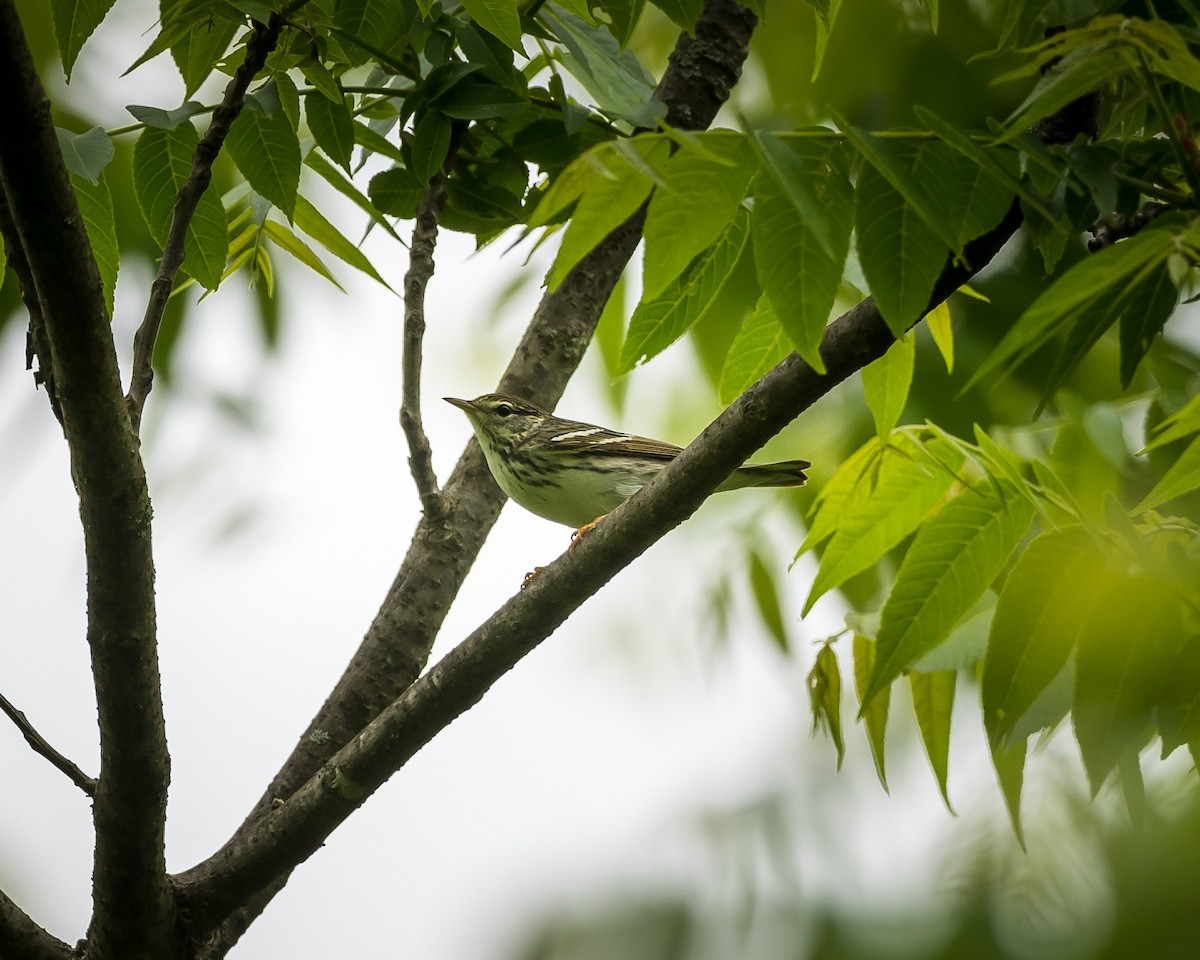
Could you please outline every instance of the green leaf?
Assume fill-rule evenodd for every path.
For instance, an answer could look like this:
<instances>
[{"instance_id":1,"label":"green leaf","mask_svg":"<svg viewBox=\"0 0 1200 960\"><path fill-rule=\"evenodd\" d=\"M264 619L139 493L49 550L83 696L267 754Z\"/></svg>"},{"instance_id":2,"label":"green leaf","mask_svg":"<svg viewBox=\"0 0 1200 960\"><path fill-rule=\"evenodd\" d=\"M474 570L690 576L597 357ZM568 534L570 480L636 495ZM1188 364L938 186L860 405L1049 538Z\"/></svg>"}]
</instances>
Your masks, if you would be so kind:
<instances>
[{"instance_id":1,"label":"green leaf","mask_svg":"<svg viewBox=\"0 0 1200 960\"><path fill-rule=\"evenodd\" d=\"M135 191L139 206L152 236L160 245L165 243L172 219L176 197L189 177L194 153L200 138L189 121L171 129L146 127L134 145L132 164ZM210 290L219 285L224 269L228 243L227 214L214 190L206 190L201 196L185 237L185 255L183 270Z\"/></svg>"},{"instance_id":2,"label":"green leaf","mask_svg":"<svg viewBox=\"0 0 1200 960\"><path fill-rule=\"evenodd\" d=\"M337 80L329 70L321 63L317 61L310 61L300 65L301 73L314 88L334 104L341 104L343 100L343 92Z\"/></svg>"},{"instance_id":3,"label":"green leaf","mask_svg":"<svg viewBox=\"0 0 1200 960\"><path fill-rule=\"evenodd\" d=\"M103 20L113 5L114 0L52 0L50 4L53 24L66 78L70 80L73 67L83 45Z\"/></svg>"},{"instance_id":4,"label":"green leaf","mask_svg":"<svg viewBox=\"0 0 1200 960\"><path fill-rule=\"evenodd\" d=\"M515 0L461 0L463 8L478 25L516 51L523 53L522 40L523 33Z\"/></svg>"},{"instance_id":5,"label":"green leaf","mask_svg":"<svg viewBox=\"0 0 1200 960\"><path fill-rule=\"evenodd\" d=\"M1155 225L1120 243L1108 247L1076 264L1039 295L1011 328L968 383L964 391L993 376L1001 369L1017 366L1051 339L1076 331L1076 349L1084 338L1097 336L1095 319L1097 315L1115 322L1113 307L1130 303L1121 295L1129 278L1165 259L1175 249L1176 237L1171 223L1164 224L1162 217ZM1081 317L1082 323L1071 323Z\"/></svg>"},{"instance_id":6,"label":"green leaf","mask_svg":"<svg viewBox=\"0 0 1200 960\"><path fill-rule=\"evenodd\" d=\"M309 127L318 146L336 163L348 171L355 143L355 126L351 112L352 102L351 98L335 104L322 93L315 92L304 95L305 112Z\"/></svg>"},{"instance_id":7,"label":"green leaf","mask_svg":"<svg viewBox=\"0 0 1200 960\"><path fill-rule=\"evenodd\" d=\"M651 2L670 18L673 22L685 30L690 34L694 34L694 29L702 7L702 0L651 0Z\"/></svg>"},{"instance_id":8,"label":"green leaf","mask_svg":"<svg viewBox=\"0 0 1200 960\"><path fill-rule=\"evenodd\" d=\"M827 539L836 531L850 497L855 493L869 473L873 483L882 458L883 445L877 436L872 436L857 450L838 467L833 475L819 490L813 505L808 534L797 552L797 557Z\"/></svg>"},{"instance_id":9,"label":"green leaf","mask_svg":"<svg viewBox=\"0 0 1200 960\"><path fill-rule=\"evenodd\" d=\"M1141 452L1143 454L1191 435L1200 431L1200 393L1190 399L1183 407L1157 425L1152 431L1157 434L1154 439L1145 446Z\"/></svg>"},{"instance_id":10,"label":"green leaf","mask_svg":"<svg viewBox=\"0 0 1200 960\"><path fill-rule=\"evenodd\" d=\"M529 110L529 102L526 97L508 87L498 84L479 76L468 76L434 99L433 103L444 116L462 120L483 120L516 116Z\"/></svg>"},{"instance_id":11,"label":"green leaf","mask_svg":"<svg viewBox=\"0 0 1200 960\"><path fill-rule=\"evenodd\" d=\"M1005 485L999 485L999 493L990 489L986 494L968 490L953 499L919 529L898 570L893 589L883 609L877 647L876 671L867 694L871 697L922 656L943 642L957 623L998 576L1028 528L1035 510L1030 501Z\"/></svg>"},{"instance_id":12,"label":"green leaf","mask_svg":"<svg viewBox=\"0 0 1200 960\"><path fill-rule=\"evenodd\" d=\"M995 612L996 595L989 589L957 623L946 640L919 658L909 669L914 672L931 673L943 670L973 669L985 657L988 637Z\"/></svg>"},{"instance_id":13,"label":"green leaf","mask_svg":"<svg viewBox=\"0 0 1200 960\"><path fill-rule=\"evenodd\" d=\"M706 156L693 147L683 146L668 162L662 174L663 183L651 197L643 233L646 245L643 276L643 297L652 297L661 292L702 251L711 245L738 211L757 169L756 159L745 137L723 136L705 139Z\"/></svg>"},{"instance_id":14,"label":"green leaf","mask_svg":"<svg viewBox=\"0 0 1200 960\"><path fill-rule=\"evenodd\" d=\"M366 150L388 158L402 165L406 159L398 146L363 122L356 122L354 129L355 141Z\"/></svg>"},{"instance_id":15,"label":"green leaf","mask_svg":"<svg viewBox=\"0 0 1200 960\"><path fill-rule=\"evenodd\" d=\"M345 32L354 43L368 42L384 51L388 49L404 27L404 18L398 15L398 10L394 0L338 0L334 10L333 23L335 30Z\"/></svg>"},{"instance_id":16,"label":"green leaf","mask_svg":"<svg viewBox=\"0 0 1200 960\"><path fill-rule=\"evenodd\" d=\"M412 170L413 175L421 182L428 183L442 168L448 152L451 138L451 120L437 110L429 110L417 124L414 132Z\"/></svg>"},{"instance_id":17,"label":"green leaf","mask_svg":"<svg viewBox=\"0 0 1200 960\"><path fill-rule=\"evenodd\" d=\"M1200 437L1190 443L1144 499L1134 508L1133 513L1141 513L1154 508L1174 498L1190 492L1200 487Z\"/></svg>"},{"instance_id":18,"label":"green leaf","mask_svg":"<svg viewBox=\"0 0 1200 960\"><path fill-rule=\"evenodd\" d=\"M654 80L640 61L629 49L622 50L608 30L592 26L566 12L552 7L542 8L539 18L566 47L561 56L569 71L590 93L604 112L625 120L636 127L652 128L665 114L665 104L653 98Z\"/></svg>"},{"instance_id":19,"label":"green leaf","mask_svg":"<svg viewBox=\"0 0 1200 960\"><path fill-rule=\"evenodd\" d=\"M822 176L812 184L829 218L829 243L835 252L831 255L808 219L778 178L760 173L754 184L755 205L751 228L754 240L755 263L760 284L798 353L820 374L826 370L818 349L836 297L849 247L852 197L848 183L840 173Z\"/></svg>"},{"instance_id":20,"label":"green leaf","mask_svg":"<svg viewBox=\"0 0 1200 960\"><path fill-rule=\"evenodd\" d=\"M93 183L97 183L103 170L115 155L115 147L102 127L96 126L84 133L77 135L56 126L55 130L64 162L69 172L88 179Z\"/></svg>"},{"instance_id":21,"label":"green leaf","mask_svg":"<svg viewBox=\"0 0 1200 960\"><path fill-rule=\"evenodd\" d=\"M624 48L631 38L645 7L646 0L599 0L599 6L608 16L610 20L609 29L617 41L620 48Z\"/></svg>"},{"instance_id":22,"label":"green leaf","mask_svg":"<svg viewBox=\"0 0 1200 960\"><path fill-rule=\"evenodd\" d=\"M389 289L391 289L362 252L344 236L302 195L297 195L294 211L294 222L298 228L311 237L344 262L366 274Z\"/></svg>"},{"instance_id":23,"label":"green leaf","mask_svg":"<svg viewBox=\"0 0 1200 960\"><path fill-rule=\"evenodd\" d=\"M1179 646L1177 655L1167 668L1161 693L1157 706L1157 720L1162 740L1162 754L1164 759L1178 746L1186 744L1195 752L1200 748L1200 637L1194 636Z\"/></svg>"},{"instance_id":24,"label":"green leaf","mask_svg":"<svg viewBox=\"0 0 1200 960\"><path fill-rule=\"evenodd\" d=\"M86 177L72 174L71 181L103 286L105 301L109 317L113 316L115 286L119 268L119 246L116 231L113 201L105 178L101 176L94 182ZM3 269L3 257L0 249L0 273Z\"/></svg>"},{"instance_id":25,"label":"green leaf","mask_svg":"<svg viewBox=\"0 0 1200 960\"><path fill-rule=\"evenodd\" d=\"M172 129L193 117L205 113L209 109L196 101L188 100L179 107L172 110L164 110L158 107L135 104L128 105L126 109L137 120L145 125Z\"/></svg>"},{"instance_id":26,"label":"green leaf","mask_svg":"<svg viewBox=\"0 0 1200 960\"><path fill-rule=\"evenodd\" d=\"M1122 389L1129 386L1138 365L1162 330L1167 320L1175 310L1178 300L1178 291L1172 278L1169 257L1156 268L1137 278L1137 282L1123 292L1122 298L1129 306L1120 312L1119 335L1121 357L1120 377Z\"/></svg>"},{"instance_id":27,"label":"green leaf","mask_svg":"<svg viewBox=\"0 0 1200 960\"><path fill-rule=\"evenodd\" d=\"M340 290L345 291L325 264L308 246L286 227L273 220L266 220L263 225L263 232L279 246L299 261L330 282Z\"/></svg>"},{"instance_id":28,"label":"green leaf","mask_svg":"<svg viewBox=\"0 0 1200 960\"><path fill-rule=\"evenodd\" d=\"M555 289L577 263L640 207L653 186L653 180L643 172L633 158L638 158L651 168L660 170L669 156L669 143L663 138L638 138L628 144L628 152L614 142L602 144L582 158L597 165L601 176L590 179L563 238L558 254L547 278L549 289Z\"/></svg>"},{"instance_id":29,"label":"green leaf","mask_svg":"<svg viewBox=\"0 0 1200 960\"><path fill-rule=\"evenodd\" d=\"M623 373L658 354L681 336L705 315L716 299L745 251L749 236L749 214L742 209L714 244L697 258L689 269L657 298L640 303L633 313L622 351L620 368Z\"/></svg>"},{"instance_id":30,"label":"green leaf","mask_svg":"<svg viewBox=\"0 0 1200 960\"><path fill-rule=\"evenodd\" d=\"M877 434L884 441L898 422L906 404L913 376L915 357L915 337L911 331L895 342L882 357L862 369L862 381L867 403L875 422Z\"/></svg>"},{"instance_id":31,"label":"green leaf","mask_svg":"<svg viewBox=\"0 0 1200 960\"><path fill-rule=\"evenodd\" d=\"M1078 525L1048 531L1032 541L1016 561L1001 590L989 638L981 684L981 694L985 726L992 745L1003 741L1045 688L1054 680L1066 663L1092 603L1105 566L1103 556L1089 534Z\"/></svg>"},{"instance_id":32,"label":"green leaf","mask_svg":"<svg viewBox=\"0 0 1200 960\"><path fill-rule=\"evenodd\" d=\"M282 108L273 109L262 100L248 98L245 107L231 126L226 142L229 154L254 190L269 200L291 219L298 185L301 157L297 136Z\"/></svg>"},{"instance_id":33,"label":"green leaf","mask_svg":"<svg viewBox=\"0 0 1200 960\"><path fill-rule=\"evenodd\" d=\"M954 358L954 339L951 315L947 301L943 301L933 308L925 317L925 323L945 363L948 374L953 372Z\"/></svg>"},{"instance_id":34,"label":"green leaf","mask_svg":"<svg viewBox=\"0 0 1200 960\"><path fill-rule=\"evenodd\" d=\"M813 71L811 80L815 82L819 74L827 47L828 41L840 10L841 0L808 0L809 4L817 14L816 23L816 39Z\"/></svg>"},{"instance_id":35,"label":"green leaf","mask_svg":"<svg viewBox=\"0 0 1200 960\"><path fill-rule=\"evenodd\" d=\"M880 139L842 122L838 123L848 140L868 163L863 170L872 169L879 173L901 197L905 206L917 215L941 243L945 251L960 251L961 243L953 211L948 209L945 196L937 192L946 190L946 182L928 178L923 169L932 161L945 161L944 145L928 142L915 144Z\"/></svg>"},{"instance_id":36,"label":"green leaf","mask_svg":"<svg viewBox=\"0 0 1200 960\"><path fill-rule=\"evenodd\" d=\"M839 204L832 210L826 205L831 195L849 195L849 189L841 174L829 161L831 152L826 144L802 138L787 141L767 132L755 132L750 141L759 155L764 173L758 186L762 188L764 179L770 178L794 206L798 216L816 238L822 250L833 259L845 258L843 236L848 234L846 227L848 204L843 210Z\"/></svg>"},{"instance_id":37,"label":"green leaf","mask_svg":"<svg viewBox=\"0 0 1200 960\"><path fill-rule=\"evenodd\" d=\"M1020 805L1027 748L1027 742L1022 740L1011 745L995 742L991 745L991 753L993 764L1014 832L1023 849L1025 844L1020 815Z\"/></svg>"},{"instance_id":38,"label":"green leaf","mask_svg":"<svg viewBox=\"0 0 1200 960\"><path fill-rule=\"evenodd\" d=\"M956 671L950 670L933 673L913 673L909 675L913 707L921 737L946 807L953 814L947 787L949 745L952 713L957 675Z\"/></svg>"},{"instance_id":39,"label":"green leaf","mask_svg":"<svg viewBox=\"0 0 1200 960\"><path fill-rule=\"evenodd\" d=\"M813 717L812 735L824 729L834 743L837 754L837 769L840 770L844 757L845 747L841 715L841 677L836 656L831 645L827 641L818 651L813 667L806 678Z\"/></svg>"},{"instance_id":40,"label":"green leaf","mask_svg":"<svg viewBox=\"0 0 1200 960\"><path fill-rule=\"evenodd\" d=\"M193 95L211 74L217 61L225 54L239 26L236 21L211 16L187 32L177 41L171 45L171 55L185 83L185 98ZM174 6L187 5L191 0L177 0Z\"/></svg>"},{"instance_id":41,"label":"green leaf","mask_svg":"<svg viewBox=\"0 0 1200 960\"><path fill-rule=\"evenodd\" d=\"M867 735L877 775L885 791L889 791L886 773L885 738L890 700L890 687L868 701L863 695L873 670L875 642L856 632L853 638L853 655L855 687L860 706L859 714Z\"/></svg>"},{"instance_id":42,"label":"green leaf","mask_svg":"<svg viewBox=\"0 0 1200 960\"><path fill-rule=\"evenodd\" d=\"M860 173L855 194L854 222L859 260L880 312L895 336L900 337L925 313L935 283L944 268L950 248L882 174L875 167L866 165Z\"/></svg>"},{"instance_id":43,"label":"green leaf","mask_svg":"<svg viewBox=\"0 0 1200 960\"><path fill-rule=\"evenodd\" d=\"M903 434L883 448L875 474L868 482L859 482L842 505L835 522L835 530L821 557L819 568L804 607L805 615L820 596L871 566L917 528L946 494L954 480L951 472L961 468L964 456L939 438L923 445Z\"/></svg>"},{"instance_id":44,"label":"green leaf","mask_svg":"<svg viewBox=\"0 0 1200 960\"><path fill-rule=\"evenodd\" d=\"M1007 140L1026 131L1034 122L1050 116L1071 102L1100 88L1106 88L1112 78L1124 72L1126 68L1126 53L1116 46L1105 48L1088 48L1072 51L1063 57L1044 74L1022 104L1014 111L1001 133L1000 140Z\"/></svg>"},{"instance_id":45,"label":"green leaf","mask_svg":"<svg viewBox=\"0 0 1200 960\"><path fill-rule=\"evenodd\" d=\"M374 224L382 228L397 241L403 242L392 226L370 200L344 175L320 154L310 151L304 162L341 194L346 197L368 216Z\"/></svg>"},{"instance_id":46,"label":"green leaf","mask_svg":"<svg viewBox=\"0 0 1200 960\"><path fill-rule=\"evenodd\" d=\"M1078 636L1073 724L1094 796L1107 776L1125 754L1138 748L1150 723L1165 665L1174 659L1180 635L1180 603L1172 591L1162 582L1143 576L1115 576L1100 590L1094 590Z\"/></svg>"},{"instance_id":47,"label":"green leaf","mask_svg":"<svg viewBox=\"0 0 1200 960\"><path fill-rule=\"evenodd\" d=\"M754 309L745 319L728 351L721 373L718 392L722 404L729 404L787 356L792 350L790 340L764 295L758 302Z\"/></svg>"},{"instance_id":48,"label":"green leaf","mask_svg":"<svg viewBox=\"0 0 1200 960\"><path fill-rule=\"evenodd\" d=\"M751 549L748 555L749 568L748 572L752 595L761 620L779 649L784 653L788 653L789 645L786 626L783 621L781 604L775 579L771 569L758 551Z\"/></svg>"}]
</instances>

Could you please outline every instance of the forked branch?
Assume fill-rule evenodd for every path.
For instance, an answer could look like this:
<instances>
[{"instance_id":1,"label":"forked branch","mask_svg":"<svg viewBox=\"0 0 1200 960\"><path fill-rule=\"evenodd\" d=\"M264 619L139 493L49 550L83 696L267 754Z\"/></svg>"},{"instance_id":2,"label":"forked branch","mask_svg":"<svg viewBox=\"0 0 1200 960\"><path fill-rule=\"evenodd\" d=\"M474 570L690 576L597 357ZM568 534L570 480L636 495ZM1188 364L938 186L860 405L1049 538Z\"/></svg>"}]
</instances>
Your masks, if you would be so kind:
<instances>
[{"instance_id":1,"label":"forked branch","mask_svg":"<svg viewBox=\"0 0 1200 960\"><path fill-rule=\"evenodd\" d=\"M38 732L23 712L19 710L4 696L0 694L0 711L7 715L21 732L25 740L35 752L42 756L63 773L90 798L95 799L97 784L96 779L88 776L73 762L51 746Z\"/></svg>"}]
</instances>

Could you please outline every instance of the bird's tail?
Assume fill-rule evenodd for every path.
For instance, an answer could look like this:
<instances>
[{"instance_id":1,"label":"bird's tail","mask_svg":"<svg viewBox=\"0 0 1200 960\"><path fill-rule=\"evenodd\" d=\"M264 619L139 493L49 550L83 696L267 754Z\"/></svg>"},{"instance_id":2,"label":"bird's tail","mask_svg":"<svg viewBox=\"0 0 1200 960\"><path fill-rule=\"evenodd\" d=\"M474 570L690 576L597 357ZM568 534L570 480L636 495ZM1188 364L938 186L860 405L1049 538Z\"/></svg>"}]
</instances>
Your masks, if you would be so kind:
<instances>
[{"instance_id":1,"label":"bird's tail","mask_svg":"<svg viewBox=\"0 0 1200 960\"><path fill-rule=\"evenodd\" d=\"M754 464L740 467L718 490L728 490L749 487L794 487L806 485L807 477L804 471L812 465L807 460L792 460L766 464Z\"/></svg>"}]
</instances>

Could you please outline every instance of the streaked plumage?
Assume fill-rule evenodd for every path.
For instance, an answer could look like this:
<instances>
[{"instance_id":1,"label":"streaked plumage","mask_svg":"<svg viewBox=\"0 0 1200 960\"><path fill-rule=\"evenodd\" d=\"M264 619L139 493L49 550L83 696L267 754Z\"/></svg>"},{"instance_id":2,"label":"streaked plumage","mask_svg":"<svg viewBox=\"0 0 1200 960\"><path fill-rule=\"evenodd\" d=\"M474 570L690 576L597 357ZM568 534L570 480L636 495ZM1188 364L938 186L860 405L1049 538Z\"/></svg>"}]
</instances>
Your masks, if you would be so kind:
<instances>
[{"instance_id":1,"label":"streaked plumage","mask_svg":"<svg viewBox=\"0 0 1200 960\"><path fill-rule=\"evenodd\" d=\"M470 401L444 398L467 414L496 482L509 497L538 516L579 529L615 508L644 485L683 450L680 446L653 439L617 432L596 425L559 418L522 399L499 394L487 394ZM796 460L769 464L742 466L718 490L757 486L776 487L802 486L808 461Z\"/></svg>"}]
</instances>

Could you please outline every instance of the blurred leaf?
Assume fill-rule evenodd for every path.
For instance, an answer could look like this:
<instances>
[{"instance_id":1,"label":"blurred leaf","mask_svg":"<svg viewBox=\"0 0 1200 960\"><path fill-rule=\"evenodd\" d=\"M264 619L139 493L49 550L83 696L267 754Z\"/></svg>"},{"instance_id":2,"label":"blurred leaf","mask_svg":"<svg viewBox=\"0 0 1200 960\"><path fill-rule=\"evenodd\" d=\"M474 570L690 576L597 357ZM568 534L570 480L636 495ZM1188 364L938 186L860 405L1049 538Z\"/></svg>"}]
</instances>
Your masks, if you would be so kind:
<instances>
[{"instance_id":1,"label":"blurred leaf","mask_svg":"<svg viewBox=\"0 0 1200 960\"><path fill-rule=\"evenodd\" d=\"M1077 646L1075 697L1072 712L1075 732L1094 795L1123 756L1140 745L1151 718L1165 665L1174 660L1180 637L1180 604L1172 591L1159 581L1143 576L1117 576L1092 593L1089 606L1081 622Z\"/></svg>"},{"instance_id":2,"label":"blurred leaf","mask_svg":"<svg viewBox=\"0 0 1200 960\"><path fill-rule=\"evenodd\" d=\"M885 791L889 791L886 773L885 736L890 702L890 687L868 701L864 696L873 669L875 641L855 632L853 639L853 653L855 686L860 706L859 715L867 735L877 775Z\"/></svg>"},{"instance_id":3,"label":"blurred leaf","mask_svg":"<svg viewBox=\"0 0 1200 960\"><path fill-rule=\"evenodd\" d=\"M640 363L652 358L673 343L704 316L716 299L745 251L749 236L749 214L741 209L711 248L700 255L691 266L656 299L641 302L633 313L622 351L620 367L622 373L627 373Z\"/></svg>"},{"instance_id":4,"label":"blurred leaf","mask_svg":"<svg viewBox=\"0 0 1200 960\"><path fill-rule=\"evenodd\" d=\"M529 110L528 98L508 87L490 81L480 76L468 76L455 84L433 100L433 104L445 116L462 120L481 120L516 116Z\"/></svg>"},{"instance_id":5,"label":"blurred leaf","mask_svg":"<svg viewBox=\"0 0 1200 960\"><path fill-rule=\"evenodd\" d=\"M50 4L54 28L66 79L70 80L73 67L83 45L103 20L113 5L114 0L51 0Z\"/></svg>"},{"instance_id":6,"label":"blurred leaf","mask_svg":"<svg viewBox=\"0 0 1200 960\"><path fill-rule=\"evenodd\" d=\"M1034 506L1014 489L1002 485L985 493L968 490L958 495L920 527L898 570L892 590L883 609L876 653L876 672L868 692L869 697L896 678L905 669L939 645L998 576L1032 522Z\"/></svg>"},{"instance_id":7,"label":"blurred leaf","mask_svg":"<svg viewBox=\"0 0 1200 960\"><path fill-rule=\"evenodd\" d=\"M340 290L344 289L320 258L286 227L273 220L267 220L263 226L263 231L279 246L299 261L330 282Z\"/></svg>"},{"instance_id":8,"label":"blurred leaf","mask_svg":"<svg viewBox=\"0 0 1200 960\"><path fill-rule=\"evenodd\" d=\"M1061 671L1073 649L1082 624L1103 584L1104 558L1091 536L1081 526L1069 526L1049 531L1032 541L1017 559L1000 592L985 659L981 687L985 727L992 745L1003 741L1039 695Z\"/></svg>"},{"instance_id":9,"label":"blurred leaf","mask_svg":"<svg viewBox=\"0 0 1200 960\"><path fill-rule=\"evenodd\" d=\"M919 526L946 494L954 478L942 465L953 471L962 466L963 455L941 440L934 440L924 447L904 434L883 448L877 473L870 482L860 482L846 499L834 521L836 530L822 553L818 570L804 607L805 615L820 596L871 566Z\"/></svg>"},{"instance_id":10,"label":"blurred leaf","mask_svg":"<svg viewBox=\"0 0 1200 960\"><path fill-rule=\"evenodd\" d=\"M991 753L993 764L1014 832L1020 845L1024 848L1025 842L1021 819L1021 797L1027 749L1027 742L1023 740L1009 745L994 741L991 746Z\"/></svg>"},{"instance_id":11,"label":"blurred leaf","mask_svg":"<svg viewBox=\"0 0 1200 960\"><path fill-rule=\"evenodd\" d=\"M1069 52L1043 75L1025 100L1011 115L1001 134L1001 139L1006 140L1024 132L1036 121L1049 117L1068 104L1098 89L1106 88L1112 78L1124 72L1126 54L1116 46L1082 49Z\"/></svg>"},{"instance_id":12,"label":"blurred leaf","mask_svg":"<svg viewBox=\"0 0 1200 960\"><path fill-rule=\"evenodd\" d=\"M1155 438L1146 445L1140 453L1144 454L1200 431L1200 393L1192 398L1180 409L1153 428L1156 434Z\"/></svg>"},{"instance_id":13,"label":"blurred leaf","mask_svg":"<svg viewBox=\"0 0 1200 960\"><path fill-rule=\"evenodd\" d=\"M727 354L721 373L718 393L721 403L727 405L786 357L792 350L790 340L764 295L743 322Z\"/></svg>"},{"instance_id":14,"label":"blurred leaf","mask_svg":"<svg viewBox=\"0 0 1200 960\"><path fill-rule=\"evenodd\" d=\"M629 41L645 7L646 0L599 0L599 7L605 11L611 20L610 29L621 48L625 47Z\"/></svg>"},{"instance_id":15,"label":"blurred leaf","mask_svg":"<svg viewBox=\"0 0 1200 960\"><path fill-rule=\"evenodd\" d=\"M780 650L786 654L789 650L787 631L783 619L779 594L772 570L762 556L757 550L751 549L748 553L748 574L752 593L760 618Z\"/></svg>"},{"instance_id":16,"label":"blurred leaf","mask_svg":"<svg viewBox=\"0 0 1200 960\"><path fill-rule=\"evenodd\" d=\"M102 283L108 316L112 319L114 307L114 293L119 267L120 256L112 197L103 174L94 183L87 178L71 174L71 181ZM0 276L3 269L3 257L0 249Z\"/></svg>"},{"instance_id":17,"label":"blurred leaf","mask_svg":"<svg viewBox=\"0 0 1200 960\"><path fill-rule=\"evenodd\" d=\"M996 594L989 589L957 623L945 641L926 653L910 666L911 671L929 673L946 670L972 669L985 657L988 637L995 612Z\"/></svg>"},{"instance_id":18,"label":"blurred leaf","mask_svg":"<svg viewBox=\"0 0 1200 960\"><path fill-rule=\"evenodd\" d=\"M957 675L956 671L949 670L932 673L909 673L913 706L922 740L937 781L940 792L948 810L954 813L947 791L948 757L952 713Z\"/></svg>"},{"instance_id":19,"label":"blurred leaf","mask_svg":"<svg viewBox=\"0 0 1200 960\"><path fill-rule=\"evenodd\" d=\"M952 319L947 301L943 301L933 308L924 318L934 342L946 365L947 373L952 373L954 362L954 340Z\"/></svg>"},{"instance_id":20,"label":"blurred leaf","mask_svg":"<svg viewBox=\"0 0 1200 960\"><path fill-rule=\"evenodd\" d=\"M58 141L64 162L69 172L88 179L94 184L98 182L102 172L115 155L115 147L103 129L97 125L83 134L77 135L61 128L55 128Z\"/></svg>"},{"instance_id":21,"label":"blurred leaf","mask_svg":"<svg viewBox=\"0 0 1200 960\"><path fill-rule=\"evenodd\" d=\"M305 112L309 127L317 144L334 162L348 171L355 143L355 127L351 111L352 101L348 96L344 102L334 103L321 92L305 94Z\"/></svg>"},{"instance_id":22,"label":"blurred leaf","mask_svg":"<svg viewBox=\"0 0 1200 960\"><path fill-rule=\"evenodd\" d=\"M1134 514L1141 513L1200 487L1200 437L1190 443L1149 493L1133 510Z\"/></svg>"},{"instance_id":23,"label":"blurred leaf","mask_svg":"<svg viewBox=\"0 0 1200 960\"><path fill-rule=\"evenodd\" d=\"M277 100L272 104L268 85L247 98L245 107L232 124L226 142L229 154L255 191L268 199L291 219L295 202L301 159L300 149L295 131Z\"/></svg>"},{"instance_id":24,"label":"blurred leaf","mask_svg":"<svg viewBox=\"0 0 1200 960\"><path fill-rule=\"evenodd\" d=\"M813 718L812 734L816 735L819 730L825 730L834 744L837 752L837 769L840 770L844 757L845 747L841 716L841 679L838 661L831 644L827 642L820 647L813 666L807 677L807 682Z\"/></svg>"},{"instance_id":25,"label":"blurred leaf","mask_svg":"<svg viewBox=\"0 0 1200 960\"><path fill-rule=\"evenodd\" d=\"M906 404L913 376L915 356L915 337L911 331L892 344L883 356L862 369L862 381L867 403L875 422L877 435L884 441L898 422Z\"/></svg>"},{"instance_id":26,"label":"blurred leaf","mask_svg":"<svg viewBox=\"0 0 1200 960\"><path fill-rule=\"evenodd\" d=\"M671 157L662 173L663 184L651 197L643 232L646 246L643 275L643 296L649 298L659 293L686 268L693 259L715 241L738 211L757 169L755 158L745 138L725 136L705 139L705 150L716 154L718 161L685 145Z\"/></svg>"},{"instance_id":27,"label":"blurred leaf","mask_svg":"<svg viewBox=\"0 0 1200 960\"><path fill-rule=\"evenodd\" d=\"M1124 292L1122 298L1129 306L1120 313L1119 329L1121 357L1120 378L1122 388L1128 387L1138 366L1176 307L1178 300L1178 292L1167 260L1158 267L1139 277L1132 287Z\"/></svg>"},{"instance_id":28,"label":"blurred leaf","mask_svg":"<svg viewBox=\"0 0 1200 960\"><path fill-rule=\"evenodd\" d=\"M1186 744L1195 752L1200 746L1200 636L1193 636L1179 646L1178 652L1165 671L1164 684L1157 706L1157 721L1162 740L1162 754L1164 758L1179 746Z\"/></svg>"},{"instance_id":29,"label":"blurred leaf","mask_svg":"<svg viewBox=\"0 0 1200 960\"><path fill-rule=\"evenodd\" d=\"M160 246L166 241L177 196L190 174L194 152L199 142L199 136L190 121L171 129L146 127L134 145L132 163L134 186L139 206L153 238ZM227 215L214 189L201 194L185 238L185 258L182 268L210 291L219 285L225 267L228 239Z\"/></svg>"}]
</instances>

